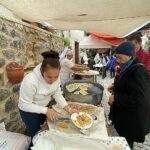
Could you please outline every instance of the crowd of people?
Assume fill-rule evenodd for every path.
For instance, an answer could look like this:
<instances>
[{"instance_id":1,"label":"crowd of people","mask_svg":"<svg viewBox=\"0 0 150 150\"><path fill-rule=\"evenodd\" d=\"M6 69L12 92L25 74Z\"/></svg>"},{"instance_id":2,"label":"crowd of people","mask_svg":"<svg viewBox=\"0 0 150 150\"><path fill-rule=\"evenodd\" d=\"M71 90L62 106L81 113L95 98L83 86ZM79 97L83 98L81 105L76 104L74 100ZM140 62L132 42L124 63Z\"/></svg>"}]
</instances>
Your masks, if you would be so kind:
<instances>
[{"instance_id":1,"label":"crowd of people","mask_svg":"<svg viewBox=\"0 0 150 150\"><path fill-rule=\"evenodd\" d=\"M88 58L88 65L90 69L95 70L93 69L98 70L103 80L107 75L107 73L106 73L109 69L110 73L110 78L114 78L117 70L118 64L117 65L117 60L114 54L114 52L112 49L111 51L106 49L103 53L98 50L96 54L92 54L91 58ZM142 47L142 39L140 35L138 34L133 34L129 36L124 40L127 41L131 41L135 46L135 52L137 57L141 59L144 64L149 72L150 72L150 53L145 51ZM87 57L86 58L87 60Z\"/></svg>"}]
</instances>

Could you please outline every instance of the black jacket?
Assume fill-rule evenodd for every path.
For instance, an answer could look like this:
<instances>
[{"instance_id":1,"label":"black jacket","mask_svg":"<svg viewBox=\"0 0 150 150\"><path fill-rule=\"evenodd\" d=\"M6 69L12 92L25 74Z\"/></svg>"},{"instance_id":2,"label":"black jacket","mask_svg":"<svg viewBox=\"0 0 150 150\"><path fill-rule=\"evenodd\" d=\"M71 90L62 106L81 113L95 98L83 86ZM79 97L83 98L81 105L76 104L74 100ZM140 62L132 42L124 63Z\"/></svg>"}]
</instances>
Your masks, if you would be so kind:
<instances>
[{"instance_id":1,"label":"black jacket","mask_svg":"<svg viewBox=\"0 0 150 150\"><path fill-rule=\"evenodd\" d=\"M113 111L113 119L114 125L119 135L131 140L138 142L144 142L146 133L149 133L150 129L150 79L149 74L147 70L144 65L142 65L140 60L136 57L133 62L125 72L123 72L114 84L114 100L115 100L112 107Z\"/></svg>"}]
</instances>

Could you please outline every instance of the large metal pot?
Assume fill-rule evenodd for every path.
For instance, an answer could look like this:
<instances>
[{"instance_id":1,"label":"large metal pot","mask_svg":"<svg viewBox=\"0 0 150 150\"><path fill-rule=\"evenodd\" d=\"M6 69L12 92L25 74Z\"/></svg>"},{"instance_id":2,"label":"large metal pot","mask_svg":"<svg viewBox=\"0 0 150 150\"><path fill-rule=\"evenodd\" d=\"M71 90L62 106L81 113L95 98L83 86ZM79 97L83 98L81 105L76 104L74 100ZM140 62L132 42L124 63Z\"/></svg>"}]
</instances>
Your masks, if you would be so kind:
<instances>
[{"instance_id":1,"label":"large metal pot","mask_svg":"<svg viewBox=\"0 0 150 150\"><path fill-rule=\"evenodd\" d=\"M68 82L64 85L63 90L63 91L65 95L66 100L69 101L75 102L86 103L96 105L100 104L103 96L103 93L104 87L101 85L100 84L85 80L72 80ZM68 91L66 87L68 85L73 83L91 83L92 85L88 90L89 95L83 96L85 95L79 95L69 92Z\"/></svg>"}]
</instances>

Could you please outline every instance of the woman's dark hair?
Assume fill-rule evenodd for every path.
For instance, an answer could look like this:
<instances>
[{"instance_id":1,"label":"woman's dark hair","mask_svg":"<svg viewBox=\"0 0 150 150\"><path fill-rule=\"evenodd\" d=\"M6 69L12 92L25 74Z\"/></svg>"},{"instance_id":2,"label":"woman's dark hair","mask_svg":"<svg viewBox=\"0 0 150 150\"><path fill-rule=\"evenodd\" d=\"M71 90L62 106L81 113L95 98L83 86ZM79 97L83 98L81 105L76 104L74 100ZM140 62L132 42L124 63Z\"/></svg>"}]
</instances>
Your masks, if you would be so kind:
<instances>
[{"instance_id":1,"label":"woman's dark hair","mask_svg":"<svg viewBox=\"0 0 150 150\"><path fill-rule=\"evenodd\" d=\"M60 67L59 54L57 52L51 51L45 51L47 52L43 52L41 55L44 57L41 67L41 72L43 73L45 70L49 68L60 69Z\"/></svg>"}]
</instances>

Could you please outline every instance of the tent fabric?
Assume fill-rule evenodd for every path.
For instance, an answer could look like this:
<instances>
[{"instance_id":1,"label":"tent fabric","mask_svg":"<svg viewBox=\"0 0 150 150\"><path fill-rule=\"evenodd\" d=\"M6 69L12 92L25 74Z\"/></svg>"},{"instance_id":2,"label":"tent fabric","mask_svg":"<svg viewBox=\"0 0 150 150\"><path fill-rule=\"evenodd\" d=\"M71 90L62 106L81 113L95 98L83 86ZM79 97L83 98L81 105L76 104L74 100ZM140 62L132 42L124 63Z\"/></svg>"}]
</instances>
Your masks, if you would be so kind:
<instances>
[{"instance_id":1,"label":"tent fabric","mask_svg":"<svg viewBox=\"0 0 150 150\"><path fill-rule=\"evenodd\" d=\"M120 44L126 40L123 38L119 38L115 36L107 34L94 32L91 32L90 34L100 38L114 46L116 46Z\"/></svg>"},{"instance_id":2,"label":"tent fabric","mask_svg":"<svg viewBox=\"0 0 150 150\"><path fill-rule=\"evenodd\" d=\"M103 40L95 36L91 35L87 37L86 36L84 40L79 43L79 48L111 48L111 46L112 45L108 44L108 42L106 42Z\"/></svg>"},{"instance_id":3,"label":"tent fabric","mask_svg":"<svg viewBox=\"0 0 150 150\"><path fill-rule=\"evenodd\" d=\"M150 0L106 0L108 1L100 0L41 0L29 0L31 1L25 0L0 0L0 3L6 7L10 10L16 15L26 20L37 22L43 22L45 21L51 24L58 29L69 30L84 30L90 32L100 32L109 34L114 35L118 37L122 37L136 29L140 26L142 26L150 21L150 10L149 8L150 4Z\"/></svg>"}]
</instances>

